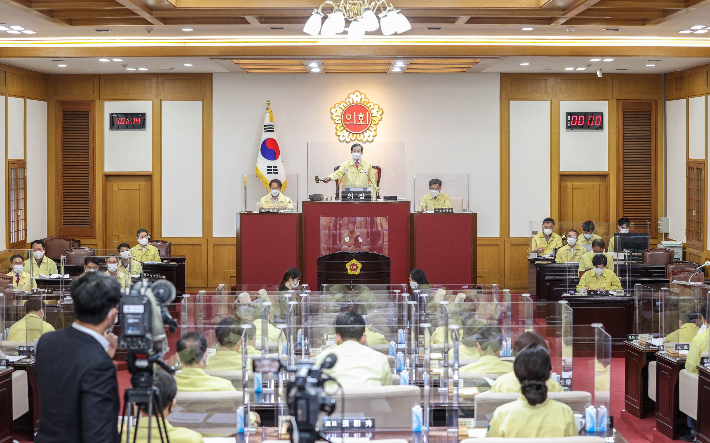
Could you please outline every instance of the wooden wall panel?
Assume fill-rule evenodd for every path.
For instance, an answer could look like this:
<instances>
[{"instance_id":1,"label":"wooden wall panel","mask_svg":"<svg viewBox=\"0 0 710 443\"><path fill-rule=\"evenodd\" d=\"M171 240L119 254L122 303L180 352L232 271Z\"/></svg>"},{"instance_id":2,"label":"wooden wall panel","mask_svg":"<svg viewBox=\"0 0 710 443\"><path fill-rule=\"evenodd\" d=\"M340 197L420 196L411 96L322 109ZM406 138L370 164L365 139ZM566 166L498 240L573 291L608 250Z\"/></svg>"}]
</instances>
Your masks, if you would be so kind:
<instances>
[{"instance_id":1,"label":"wooden wall panel","mask_svg":"<svg viewBox=\"0 0 710 443\"><path fill-rule=\"evenodd\" d=\"M509 238L505 240L505 288L513 290L522 290L527 293L528 281L528 265L527 256L530 245L530 238Z\"/></svg>"},{"instance_id":2,"label":"wooden wall panel","mask_svg":"<svg viewBox=\"0 0 710 443\"><path fill-rule=\"evenodd\" d=\"M703 71L691 73L687 75L687 94L690 96L695 96L705 94L707 90L707 82L708 72Z\"/></svg>"},{"instance_id":3,"label":"wooden wall panel","mask_svg":"<svg viewBox=\"0 0 710 443\"><path fill-rule=\"evenodd\" d=\"M186 288L195 288L206 289L208 284L207 280L208 270L208 260L207 239L199 238L164 238L162 239L171 242L171 255L176 256L186 256Z\"/></svg>"},{"instance_id":4,"label":"wooden wall panel","mask_svg":"<svg viewBox=\"0 0 710 443\"><path fill-rule=\"evenodd\" d=\"M215 287L220 284L230 284L235 282L236 278L236 238L213 238L208 243L211 256L211 260L209 268L209 287Z\"/></svg>"},{"instance_id":5,"label":"wooden wall panel","mask_svg":"<svg viewBox=\"0 0 710 443\"><path fill-rule=\"evenodd\" d=\"M612 76L608 75L601 78L597 77L596 74L575 74L557 78L555 90L555 98L561 100L588 100L611 99L612 95Z\"/></svg>"},{"instance_id":6,"label":"wooden wall panel","mask_svg":"<svg viewBox=\"0 0 710 443\"><path fill-rule=\"evenodd\" d=\"M6 72L7 92L9 95L20 96L24 96L25 90L25 76L20 73L16 72Z\"/></svg>"},{"instance_id":7,"label":"wooden wall panel","mask_svg":"<svg viewBox=\"0 0 710 443\"><path fill-rule=\"evenodd\" d=\"M553 95L554 87L554 81L550 76L536 75L511 75L501 74L501 98L512 99L543 100Z\"/></svg>"},{"instance_id":8,"label":"wooden wall panel","mask_svg":"<svg viewBox=\"0 0 710 443\"><path fill-rule=\"evenodd\" d=\"M477 283L482 284L502 284L504 281L504 241L500 238L479 238L477 249Z\"/></svg>"},{"instance_id":9,"label":"wooden wall panel","mask_svg":"<svg viewBox=\"0 0 710 443\"><path fill-rule=\"evenodd\" d=\"M211 83L212 74L174 74L170 75L158 75L158 98L165 100L203 100L205 87Z\"/></svg>"},{"instance_id":10,"label":"wooden wall panel","mask_svg":"<svg viewBox=\"0 0 710 443\"><path fill-rule=\"evenodd\" d=\"M100 75L100 98L103 100L151 100L157 98L157 74L132 74L128 75L122 74L117 74L113 75Z\"/></svg>"},{"instance_id":11,"label":"wooden wall panel","mask_svg":"<svg viewBox=\"0 0 710 443\"><path fill-rule=\"evenodd\" d=\"M6 93L6 88L7 90L6 83L6 72L4 69L0 68L0 93Z\"/></svg>"},{"instance_id":12,"label":"wooden wall panel","mask_svg":"<svg viewBox=\"0 0 710 443\"><path fill-rule=\"evenodd\" d=\"M618 100L633 99L644 99L661 100L663 92L663 76L654 74L646 75L613 75L613 98Z\"/></svg>"},{"instance_id":13,"label":"wooden wall panel","mask_svg":"<svg viewBox=\"0 0 710 443\"><path fill-rule=\"evenodd\" d=\"M99 100L99 89L100 79L99 75L51 75L49 79L49 92L53 100Z\"/></svg>"}]
</instances>

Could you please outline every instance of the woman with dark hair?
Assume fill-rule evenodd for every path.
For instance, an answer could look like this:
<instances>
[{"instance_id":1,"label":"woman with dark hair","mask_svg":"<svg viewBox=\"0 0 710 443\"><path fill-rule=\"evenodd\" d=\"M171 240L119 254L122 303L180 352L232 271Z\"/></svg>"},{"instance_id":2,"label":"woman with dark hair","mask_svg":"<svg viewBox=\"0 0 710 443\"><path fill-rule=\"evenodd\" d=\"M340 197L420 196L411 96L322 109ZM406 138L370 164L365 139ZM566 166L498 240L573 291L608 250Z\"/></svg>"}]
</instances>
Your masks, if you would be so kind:
<instances>
[{"instance_id":1,"label":"woman with dark hair","mask_svg":"<svg viewBox=\"0 0 710 443\"><path fill-rule=\"evenodd\" d=\"M576 436L577 432L572 409L567 405L548 398L548 389L546 383L550 376L551 368L551 360L548 352L544 347L537 345L531 345L522 350L515 359L514 366L514 372L521 384L522 396L516 401L499 406L494 412L488 430L486 437L527 438L550 438Z\"/></svg>"},{"instance_id":2,"label":"woman with dark hair","mask_svg":"<svg viewBox=\"0 0 710 443\"><path fill-rule=\"evenodd\" d=\"M547 351L547 345L544 339L537 333L531 331L527 331L520 334L513 343L512 352L514 357L518 355L522 350L529 346L543 346ZM489 392L521 393L521 385L514 372L510 372L496 379L494 384ZM559 382L550 378L546 382L548 392L562 392L563 390Z\"/></svg>"},{"instance_id":3,"label":"woman with dark hair","mask_svg":"<svg viewBox=\"0 0 710 443\"><path fill-rule=\"evenodd\" d=\"M285 273L283 278L279 285L279 291L287 291L294 290L298 287L300 283L299 279L301 275L300 271L295 268L289 268Z\"/></svg>"},{"instance_id":4,"label":"woman with dark hair","mask_svg":"<svg viewBox=\"0 0 710 443\"><path fill-rule=\"evenodd\" d=\"M409 274L409 280L411 289L417 289L425 285L429 285L428 281L423 270L418 268L414 268Z\"/></svg>"}]
</instances>

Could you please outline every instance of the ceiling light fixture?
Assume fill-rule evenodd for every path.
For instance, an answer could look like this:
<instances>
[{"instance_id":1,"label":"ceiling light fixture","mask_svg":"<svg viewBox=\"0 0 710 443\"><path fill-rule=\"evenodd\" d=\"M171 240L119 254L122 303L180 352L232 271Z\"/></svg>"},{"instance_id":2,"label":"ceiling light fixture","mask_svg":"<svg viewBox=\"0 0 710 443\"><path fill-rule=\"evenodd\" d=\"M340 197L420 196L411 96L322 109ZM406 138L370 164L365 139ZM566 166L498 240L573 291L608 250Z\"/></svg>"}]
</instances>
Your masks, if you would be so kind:
<instances>
[{"instance_id":1,"label":"ceiling light fixture","mask_svg":"<svg viewBox=\"0 0 710 443\"><path fill-rule=\"evenodd\" d=\"M136 68L126 68L127 71L136 71Z\"/></svg>"},{"instance_id":2,"label":"ceiling light fixture","mask_svg":"<svg viewBox=\"0 0 710 443\"><path fill-rule=\"evenodd\" d=\"M182 31L189 32L193 31L193 28L182 28Z\"/></svg>"},{"instance_id":3,"label":"ceiling light fixture","mask_svg":"<svg viewBox=\"0 0 710 443\"><path fill-rule=\"evenodd\" d=\"M6 31L10 29L4 26L0 25L0 31Z\"/></svg>"},{"instance_id":4,"label":"ceiling light fixture","mask_svg":"<svg viewBox=\"0 0 710 443\"><path fill-rule=\"evenodd\" d=\"M148 68L138 68L139 71L148 71Z\"/></svg>"},{"instance_id":5,"label":"ceiling light fixture","mask_svg":"<svg viewBox=\"0 0 710 443\"><path fill-rule=\"evenodd\" d=\"M95 32L103 33L107 33L112 31L109 29L96 29Z\"/></svg>"},{"instance_id":6,"label":"ceiling light fixture","mask_svg":"<svg viewBox=\"0 0 710 443\"><path fill-rule=\"evenodd\" d=\"M587 69L586 67L579 67L581 68L576 68L577 71L583 71Z\"/></svg>"},{"instance_id":7,"label":"ceiling light fixture","mask_svg":"<svg viewBox=\"0 0 710 443\"><path fill-rule=\"evenodd\" d=\"M333 1L327 0L315 9L303 28L303 32L316 37L319 33L324 36L332 36L344 32L346 18L351 24L348 30L348 38L359 38L366 32L375 31L379 28L386 37L395 33L401 34L411 29L411 25L409 21L401 12L385 0L375 0L370 3L366 0L345 0ZM333 7L333 11L321 26L322 19L325 15L322 11L326 4ZM380 10L379 23L376 14Z\"/></svg>"},{"instance_id":8,"label":"ceiling light fixture","mask_svg":"<svg viewBox=\"0 0 710 443\"><path fill-rule=\"evenodd\" d=\"M614 58L607 58L603 59L603 62L609 62L614 61Z\"/></svg>"},{"instance_id":9,"label":"ceiling light fixture","mask_svg":"<svg viewBox=\"0 0 710 443\"><path fill-rule=\"evenodd\" d=\"M68 66L65 64L59 64L58 67L63 68Z\"/></svg>"},{"instance_id":10,"label":"ceiling light fixture","mask_svg":"<svg viewBox=\"0 0 710 443\"><path fill-rule=\"evenodd\" d=\"M316 72L321 72L321 69L317 67L316 68L312 68L311 71L311 72L318 73Z\"/></svg>"},{"instance_id":11,"label":"ceiling light fixture","mask_svg":"<svg viewBox=\"0 0 710 443\"><path fill-rule=\"evenodd\" d=\"M604 31L615 32L621 31L620 30L620 28L603 28Z\"/></svg>"},{"instance_id":12,"label":"ceiling light fixture","mask_svg":"<svg viewBox=\"0 0 710 443\"><path fill-rule=\"evenodd\" d=\"M427 27L424 29L431 31L439 31L443 29L443 27Z\"/></svg>"},{"instance_id":13,"label":"ceiling light fixture","mask_svg":"<svg viewBox=\"0 0 710 443\"><path fill-rule=\"evenodd\" d=\"M117 62L122 62L123 60L124 59L117 58L113 58L112 61Z\"/></svg>"},{"instance_id":14,"label":"ceiling light fixture","mask_svg":"<svg viewBox=\"0 0 710 443\"><path fill-rule=\"evenodd\" d=\"M10 29L12 30L21 31L25 29L21 26L10 26Z\"/></svg>"},{"instance_id":15,"label":"ceiling light fixture","mask_svg":"<svg viewBox=\"0 0 710 443\"><path fill-rule=\"evenodd\" d=\"M694 33L699 34L703 34L708 32L708 30L706 29L700 29L702 30L698 30L694 31Z\"/></svg>"},{"instance_id":16,"label":"ceiling light fixture","mask_svg":"<svg viewBox=\"0 0 710 443\"><path fill-rule=\"evenodd\" d=\"M108 62L112 61L109 59L103 58L98 60L101 62Z\"/></svg>"},{"instance_id":17,"label":"ceiling light fixture","mask_svg":"<svg viewBox=\"0 0 710 443\"><path fill-rule=\"evenodd\" d=\"M405 63L401 61L397 61L394 66L401 67L405 65Z\"/></svg>"},{"instance_id":18,"label":"ceiling light fixture","mask_svg":"<svg viewBox=\"0 0 710 443\"><path fill-rule=\"evenodd\" d=\"M21 34L21 32L16 30L8 30L7 33L14 34Z\"/></svg>"},{"instance_id":19,"label":"ceiling light fixture","mask_svg":"<svg viewBox=\"0 0 710 443\"><path fill-rule=\"evenodd\" d=\"M23 32L21 33L28 34L36 34L36 32L31 30L24 30L20 32Z\"/></svg>"},{"instance_id":20,"label":"ceiling light fixture","mask_svg":"<svg viewBox=\"0 0 710 443\"><path fill-rule=\"evenodd\" d=\"M194 65L190 63L185 63L184 66L187 67L191 67Z\"/></svg>"},{"instance_id":21,"label":"ceiling light fixture","mask_svg":"<svg viewBox=\"0 0 710 443\"><path fill-rule=\"evenodd\" d=\"M646 67L654 67L657 65L653 64L646 64Z\"/></svg>"},{"instance_id":22,"label":"ceiling light fixture","mask_svg":"<svg viewBox=\"0 0 710 443\"><path fill-rule=\"evenodd\" d=\"M567 71L571 71L575 70L575 68L571 67L567 67L563 70Z\"/></svg>"},{"instance_id":23,"label":"ceiling light fixture","mask_svg":"<svg viewBox=\"0 0 710 443\"><path fill-rule=\"evenodd\" d=\"M688 30L682 30L680 31L679 32L679 33L684 34L692 33L694 31Z\"/></svg>"},{"instance_id":24,"label":"ceiling light fixture","mask_svg":"<svg viewBox=\"0 0 710 443\"><path fill-rule=\"evenodd\" d=\"M523 31L531 31L535 28L531 27L524 27L520 29Z\"/></svg>"},{"instance_id":25,"label":"ceiling light fixture","mask_svg":"<svg viewBox=\"0 0 710 443\"><path fill-rule=\"evenodd\" d=\"M589 59L590 62L597 62L603 60L600 58L592 58L594 59Z\"/></svg>"},{"instance_id":26,"label":"ceiling light fixture","mask_svg":"<svg viewBox=\"0 0 710 443\"><path fill-rule=\"evenodd\" d=\"M392 70L394 72L401 72L401 68L397 67L393 67Z\"/></svg>"},{"instance_id":27,"label":"ceiling light fixture","mask_svg":"<svg viewBox=\"0 0 710 443\"><path fill-rule=\"evenodd\" d=\"M531 63L526 62L524 63L520 63L520 66L527 66Z\"/></svg>"},{"instance_id":28,"label":"ceiling light fixture","mask_svg":"<svg viewBox=\"0 0 710 443\"><path fill-rule=\"evenodd\" d=\"M705 26L703 25L696 25L689 28L692 30L697 30L705 28Z\"/></svg>"}]
</instances>

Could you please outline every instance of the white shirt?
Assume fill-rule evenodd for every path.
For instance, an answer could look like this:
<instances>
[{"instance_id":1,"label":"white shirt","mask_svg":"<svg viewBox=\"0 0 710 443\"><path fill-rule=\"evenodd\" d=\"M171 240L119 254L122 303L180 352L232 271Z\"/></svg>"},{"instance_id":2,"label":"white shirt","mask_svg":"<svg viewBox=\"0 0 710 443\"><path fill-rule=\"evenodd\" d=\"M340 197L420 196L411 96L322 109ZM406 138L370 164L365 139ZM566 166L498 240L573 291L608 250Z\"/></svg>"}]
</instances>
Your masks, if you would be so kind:
<instances>
[{"instance_id":1,"label":"white shirt","mask_svg":"<svg viewBox=\"0 0 710 443\"><path fill-rule=\"evenodd\" d=\"M108 351L109 343L104 336L91 329L84 326L77 324L75 321L72 325L74 328L91 336L95 338L104 349L106 351Z\"/></svg>"}]
</instances>

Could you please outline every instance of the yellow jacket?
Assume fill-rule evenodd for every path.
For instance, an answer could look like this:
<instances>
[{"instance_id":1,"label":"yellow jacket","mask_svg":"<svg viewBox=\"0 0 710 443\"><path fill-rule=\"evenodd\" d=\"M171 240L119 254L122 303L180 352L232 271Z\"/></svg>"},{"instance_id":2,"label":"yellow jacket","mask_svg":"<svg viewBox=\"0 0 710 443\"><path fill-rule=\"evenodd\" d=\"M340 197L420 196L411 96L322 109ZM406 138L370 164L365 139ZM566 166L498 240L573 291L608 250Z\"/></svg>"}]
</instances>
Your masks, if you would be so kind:
<instances>
[{"instance_id":1,"label":"yellow jacket","mask_svg":"<svg viewBox=\"0 0 710 443\"><path fill-rule=\"evenodd\" d=\"M337 356L337 361L334 367L326 372L335 378L345 387L377 386L392 385L392 379L387 356L353 340L348 340L338 345L334 346L320 353L316 359L317 365L321 364L327 355L333 354Z\"/></svg>"},{"instance_id":2,"label":"yellow jacket","mask_svg":"<svg viewBox=\"0 0 710 443\"><path fill-rule=\"evenodd\" d=\"M495 410L491 419L486 437L527 438L549 438L578 436L572 409L567 405L548 398L541 404L531 407L523 395L518 400L500 406Z\"/></svg>"},{"instance_id":3,"label":"yellow jacket","mask_svg":"<svg viewBox=\"0 0 710 443\"><path fill-rule=\"evenodd\" d=\"M496 379L494 384L488 392L499 393L521 393L521 385L514 372L509 372ZM550 378L546 383L549 392L563 392L563 389L557 381Z\"/></svg>"},{"instance_id":4,"label":"yellow jacket","mask_svg":"<svg viewBox=\"0 0 710 443\"><path fill-rule=\"evenodd\" d=\"M13 288L29 292L32 289L36 289L37 285L35 280L31 278L29 274L23 271L20 277L19 284L13 271L5 275L12 277Z\"/></svg>"},{"instance_id":5,"label":"yellow jacket","mask_svg":"<svg viewBox=\"0 0 710 443\"><path fill-rule=\"evenodd\" d=\"M435 199L429 192L421 198L420 203L418 210L421 211L432 211L436 208L452 208L448 194L443 193L439 193Z\"/></svg>"},{"instance_id":6,"label":"yellow jacket","mask_svg":"<svg viewBox=\"0 0 710 443\"><path fill-rule=\"evenodd\" d=\"M154 246L147 244L144 251L141 245L137 245L131 249L132 257L136 260L140 262L159 262L161 261L158 249Z\"/></svg>"},{"instance_id":7,"label":"yellow jacket","mask_svg":"<svg viewBox=\"0 0 710 443\"><path fill-rule=\"evenodd\" d=\"M586 249L578 244L575 244L574 249L568 245L564 246L558 250L555 259L556 263L580 262L583 255L587 253Z\"/></svg>"},{"instance_id":8,"label":"yellow jacket","mask_svg":"<svg viewBox=\"0 0 710 443\"><path fill-rule=\"evenodd\" d=\"M195 431L185 428L173 427L168 421L166 416L165 424L165 428L168 438L171 443L204 443L202 435ZM137 424L137 430L136 443L148 443L148 417L141 417ZM151 442L161 442L161 435L158 426L158 421L156 417L151 418ZM132 432L131 437L131 441L133 441L134 434ZM160 422L162 427L162 419ZM134 427L132 431L136 429Z\"/></svg>"},{"instance_id":9,"label":"yellow jacket","mask_svg":"<svg viewBox=\"0 0 710 443\"><path fill-rule=\"evenodd\" d=\"M343 163L338 170L328 176L332 180L336 180L343 178L341 189L345 187L362 187L366 188L372 186L378 191L376 177L376 173L369 162L361 159L358 168L355 167L355 162L351 157L351 159Z\"/></svg>"},{"instance_id":10,"label":"yellow jacket","mask_svg":"<svg viewBox=\"0 0 710 443\"><path fill-rule=\"evenodd\" d=\"M134 258L132 257L128 267L123 263L123 259L119 261L119 269L125 273L131 275L140 275L142 272L142 263Z\"/></svg>"},{"instance_id":11,"label":"yellow jacket","mask_svg":"<svg viewBox=\"0 0 710 443\"><path fill-rule=\"evenodd\" d=\"M120 284L122 290L126 289L127 287L130 288L131 280L130 276L119 268L117 271L115 276L112 276L109 271L105 271L104 274L108 275L115 278Z\"/></svg>"},{"instance_id":12,"label":"yellow jacket","mask_svg":"<svg viewBox=\"0 0 710 443\"><path fill-rule=\"evenodd\" d=\"M542 255L549 255L554 249L563 247L562 238L557 234L553 232L548 241L545 237L543 232L540 232L532 238L531 250L534 250L543 247L545 248Z\"/></svg>"},{"instance_id":13,"label":"yellow jacket","mask_svg":"<svg viewBox=\"0 0 710 443\"><path fill-rule=\"evenodd\" d=\"M583 288L588 288L591 290L608 290L613 291L622 289L620 281L613 271L606 269L598 279L594 270L595 269L591 269L584 273L577 287L577 291L579 291Z\"/></svg>"},{"instance_id":14,"label":"yellow jacket","mask_svg":"<svg viewBox=\"0 0 710 443\"><path fill-rule=\"evenodd\" d=\"M230 380L207 375L203 369L199 368L183 368L180 372L176 373L174 377L177 383L178 391L194 392L215 391L236 391Z\"/></svg>"},{"instance_id":15,"label":"yellow jacket","mask_svg":"<svg viewBox=\"0 0 710 443\"><path fill-rule=\"evenodd\" d=\"M614 235L612 235L608 243L608 249L606 249L610 252L616 252L615 249L615 240Z\"/></svg>"},{"instance_id":16,"label":"yellow jacket","mask_svg":"<svg viewBox=\"0 0 710 443\"><path fill-rule=\"evenodd\" d=\"M594 268L592 260L596 253L592 251L585 253L580 260L579 271L584 271ZM607 263L606 268L612 270L613 270L614 261L611 255L605 252L603 254L607 259Z\"/></svg>"},{"instance_id":17,"label":"yellow jacket","mask_svg":"<svg viewBox=\"0 0 710 443\"><path fill-rule=\"evenodd\" d=\"M233 350L224 348L217 350L215 355L208 357L205 369L207 370L226 371L238 371L242 370L242 359L243 357L241 351ZM252 346L248 344L247 351L247 355L261 355L261 352L257 350ZM251 359L248 359L248 366L251 370Z\"/></svg>"},{"instance_id":18,"label":"yellow jacket","mask_svg":"<svg viewBox=\"0 0 710 443\"><path fill-rule=\"evenodd\" d=\"M51 259L45 256L42 259L41 263L38 267L35 257L25 260L25 272L32 275L33 277L37 277L41 275L45 275L48 276L54 274L58 274L58 269L56 263Z\"/></svg>"},{"instance_id":19,"label":"yellow jacket","mask_svg":"<svg viewBox=\"0 0 710 443\"><path fill-rule=\"evenodd\" d=\"M366 338L366 342L368 346L389 344L384 335L378 332L369 329L365 331Z\"/></svg>"},{"instance_id":20,"label":"yellow jacket","mask_svg":"<svg viewBox=\"0 0 710 443\"><path fill-rule=\"evenodd\" d=\"M285 337L280 329L269 323L267 326L268 327L267 334L267 342L271 342L275 343L279 341L279 336L281 336L281 340L285 342ZM262 319L257 319L253 321L253 322L256 333L256 347L260 347L261 340L262 334Z\"/></svg>"},{"instance_id":21,"label":"yellow jacket","mask_svg":"<svg viewBox=\"0 0 710 443\"><path fill-rule=\"evenodd\" d=\"M460 372L483 374L505 374L513 371L513 362L503 361L498 357L494 355L483 355L478 361L460 368Z\"/></svg>"},{"instance_id":22,"label":"yellow jacket","mask_svg":"<svg viewBox=\"0 0 710 443\"><path fill-rule=\"evenodd\" d=\"M664 342L667 343L689 343L698 335L699 327L693 323L684 323L681 328L677 330L672 332L665 337Z\"/></svg>"},{"instance_id":23,"label":"yellow jacket","mask_svg":"<svg viewBox=\"0 0 710 443\"><path fill-rule=\"evenodd\" d=\"M584 234L580 234L578 238L578 240L577 244L581 245L582 246L591 246L593 241L597 239L601 239L601 237L593 233L591 237L588 241L583 235Z\"/></svg>"},{"instance_id":24,"label":"yellow jacket","mask_svg":"<svg viewBox=\"0 0 710 443\"><path fill-rule=\"evenodd\" d=\"M467 346L459 343L459 361L464 360L476 360L481 358L480 354L478 350L477 346ZM454 354L453 345L453 339L450 334L449 344L450 348L448 354L449 359L453 359ZM443 343L443 332L442 335L442 339L441 343Z\"/></svg>"},{"instance_id":25,"label":"yellow jacket","mask_svg":"<svg viewBox=\"0 0 710 443\"><path fill-rule=\"evenodd\" d=\"M43 320L36 314L30 313L11 326L9 329L8 341L13 342L33 342L44 334L55 330L53 326Z\"/></svg>"},{"instance_id":26,"label":"yellow jacket","mask_svg":"<svg viewBox=\"0 0 710 443\"><path fill-rule=\"evenodd\" d=\"M439 326L433 331L431 338L431 344L444 344L444 326ZM449 346L453 345L453 333L449 330Z\"/></svg>"},{"instance_id":27,"label":"yellow jacket","mask_svg":"<svg viewBox=\"0 0 710 443\"><path fill-rule=\"evenodd\" d=\"M294 208L292 200L288 197L281 193L279 194L276 205L275 205L272 197L270 193L260 199L260 208L271 208L290 209Z\"/></svg>"},{"instance_id":28,"label":"yellow jacket","mask_svg":"<svg viewBox=\"0 0 710 443\"><path fill-rule=\"evenodd\" d=\"M685 366L686 371L690 373L698 373L697 366L700 362L702 355L710 350L710 329L706 329L703 333L695 336L691 341L688 355Z\"/></svg>"}]
</instances>

